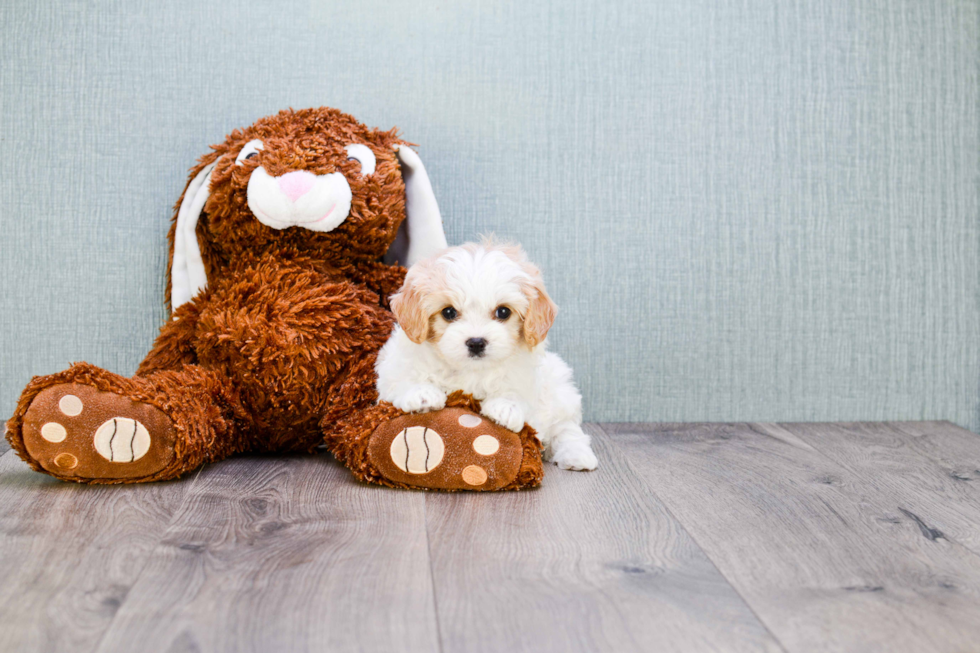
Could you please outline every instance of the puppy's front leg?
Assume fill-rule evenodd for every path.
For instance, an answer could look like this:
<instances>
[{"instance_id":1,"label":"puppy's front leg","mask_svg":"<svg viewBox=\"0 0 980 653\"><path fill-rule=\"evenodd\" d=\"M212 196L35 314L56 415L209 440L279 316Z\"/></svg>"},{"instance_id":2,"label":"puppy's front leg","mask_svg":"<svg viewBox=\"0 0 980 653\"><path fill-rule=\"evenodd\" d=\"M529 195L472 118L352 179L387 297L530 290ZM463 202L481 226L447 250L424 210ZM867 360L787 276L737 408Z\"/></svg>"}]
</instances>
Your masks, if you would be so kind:
<instances>
[{"instance_id":1,"label":"puppy's front leg","mask_svg":"<svg viewBox=\"0 0 980 653\"><path fill-rule=\"evenodd\" d=\"M596 469L598 461L591 447L591 439L575 421L564 421L556 424L542 434L542 439L546 449L545 454L547 459L552 461L561 469L581 471L590 471Z\"/></svg>"},{"instance_id":2,"label":"puppy's front leg","mask_svg":"<svg viewBox=\"0 0 980 653\"><path fill-rule=\"evenodd\" d=\"M381 397L387 399L396 407L406 412L425 412L444 408L447 397L445 393L436 386L429 384L407 384L399 388L388 397Z\"/></svg>"},{"instance_id":3,"label":"puppy's front leg","mask_svg":"<svg viewBox=\"0 0 980 653\"><path fill-rule=\"evenodd\" d=\"M497 397L489 398L481 402L481 413L495 422L514 432L520 432L526 420L527 411L522 401L515 394Z\"/></svg>"}]
</instances>

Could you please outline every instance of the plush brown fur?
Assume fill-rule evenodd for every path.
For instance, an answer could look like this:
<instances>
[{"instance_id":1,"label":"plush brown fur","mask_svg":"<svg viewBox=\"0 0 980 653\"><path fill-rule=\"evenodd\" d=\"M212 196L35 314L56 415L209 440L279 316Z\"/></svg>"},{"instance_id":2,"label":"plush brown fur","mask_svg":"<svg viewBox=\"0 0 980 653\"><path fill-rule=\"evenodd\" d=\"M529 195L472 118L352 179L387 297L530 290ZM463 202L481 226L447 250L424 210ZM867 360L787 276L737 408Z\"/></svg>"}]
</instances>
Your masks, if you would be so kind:
<instances>
[{"instance_id":1,"label":"plush brown fur","mask_svg":"<svg viewBox=\"0 0 980 653\"><path fill-rule=\"evenodd\" d=\"M311 451L323 442L361 479L386 483L365 466L361 446L381 420L401 413L389 405L376 406L374 359L395 325L386 299L402 285L405 269L381 263L405 216L405 189L394 147L401 142L393 131L372 130L333 108L281 112L233 132L191 171L189 180L214 161L210 196L198 223L197 233L209 286L177 309L131 380L82 362L58 374L34 378L23 393L6 434L12 446L33 468L79 482L133 482L174 478L203 464L245 451ZM44 389L72 381L157 407L169 416L179 434L172 463L148 477L126 480L67 476L42 468L28 453L23 436L24 418L34 397ZM322 174L340 170L348 180L353 196L349 218L330 233L318 233L296 227L276 231L258 222L248 207L246 191L250 173L260 164L274 177L296 169ZM524 433L526 467L512 486L530 486L540 483L541 463L535 437ZM343 148L353 142L369 145L377 158L376 173L365 178ZM235 166L235 156L248 141L261 138L266 149ZM169 235L171 264L173 257L177 210Z\"/></svg>"}]
</instances>

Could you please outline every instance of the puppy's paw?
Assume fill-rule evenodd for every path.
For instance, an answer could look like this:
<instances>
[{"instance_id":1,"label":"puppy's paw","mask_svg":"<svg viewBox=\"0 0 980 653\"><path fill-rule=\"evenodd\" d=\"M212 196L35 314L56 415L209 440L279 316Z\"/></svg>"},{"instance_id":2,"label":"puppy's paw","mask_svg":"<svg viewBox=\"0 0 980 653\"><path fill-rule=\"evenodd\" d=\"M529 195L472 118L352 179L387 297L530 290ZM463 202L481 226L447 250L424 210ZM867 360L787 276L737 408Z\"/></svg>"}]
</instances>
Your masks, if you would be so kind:
<instances>
[{"instance_id":1,"label":"puppy's paw","mask_svg":"<svg viewBox=\"0 0 980 653\"><path fill-rule=\"evenodd\" d=\"M509 399L503 398L494 398L482 402L481 409L481 413L495 422L514 432L519 432L523 428L525 421L525 414L523 408L517 403Z\"/></svg>"},{"instance_id":2,"label":"puppy's paw","mask_svg":"<svg viewBox=\"0 0 980 653\"><path fill-rule=\"evenodd\" d=\"M394 406L405 412L426 412L434 410L439 410L445 407L447 395L435 386L426 384L414 386L391 401Z\"/></svg>"},{"instance_id":3,"label":"puppy's paw","mask_svg":"<svg viewBox=\"0 0 980 653\"><path fill-rule=\"evenodd\" d=\"M559 468L567 470L582 471L590 471L596 469L598 464L597 458L589 445L585 444L577 444L563 447L554 453L552 460Z\"/></svg>"}]
</instances>

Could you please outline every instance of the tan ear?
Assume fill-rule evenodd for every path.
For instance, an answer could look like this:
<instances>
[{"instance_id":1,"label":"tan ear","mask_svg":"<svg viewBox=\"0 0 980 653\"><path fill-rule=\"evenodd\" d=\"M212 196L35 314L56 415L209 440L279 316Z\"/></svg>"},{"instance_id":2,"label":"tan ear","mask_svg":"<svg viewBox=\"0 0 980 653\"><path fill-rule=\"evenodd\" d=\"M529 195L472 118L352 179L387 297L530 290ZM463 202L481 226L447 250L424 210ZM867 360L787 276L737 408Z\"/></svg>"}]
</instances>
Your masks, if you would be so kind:
<instances>
[{"instance_id":1,"label":"tan ear","mask_svg":"<svg viewBox=\"0 0 980 653\"><path fill-rule=\"evenodd\" d=\"M424 306L424 294L413 282L412 276L410 273L406 278L405 283L397 294L391 296L389 300L391 309L395 316L398 323L412 342L419 344L427 340L429 328L429 317Z\"/></svg>"},{"instance_id":2,"label":"tan ear","mask_svg":"<svg viewBox=\"0 0 980 653\"><path fill-rule=\"evenodd\" d=\"M525 287L524 291L529 301L529 306L523 324L524 337L528 345L532 348L543 342L555 319L558 308L547 293L539 269L527 263L526 268L531 278Z\"/></svg>"}]
</instances>

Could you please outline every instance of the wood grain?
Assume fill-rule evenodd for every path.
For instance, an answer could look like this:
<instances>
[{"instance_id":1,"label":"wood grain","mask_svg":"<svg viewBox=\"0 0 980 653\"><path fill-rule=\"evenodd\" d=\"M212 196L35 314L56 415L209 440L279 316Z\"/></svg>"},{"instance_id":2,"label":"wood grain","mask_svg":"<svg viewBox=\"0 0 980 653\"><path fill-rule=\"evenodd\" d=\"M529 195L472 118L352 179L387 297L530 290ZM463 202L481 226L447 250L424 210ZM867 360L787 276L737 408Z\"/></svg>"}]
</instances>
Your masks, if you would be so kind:
<instances>
[{"instance_id":1,"label":"wood grain","mask_svg":"<svg viewBox=\"0 0 980 653\"><path fill-rule=\"evenodd\" d=\"M105 637L99 651L123 651L140 641L142 651L436 651L438 643L425 534L423 494L360 484L328 456L236 458L204 470Z\"/></svg>"},{"instance_id":2,"label":"wood grain","mask_svg":"<svg viewBox=\"0 0 980 653\"><path fill-rule=\"evenodd\" d=\"M192 482L188 481L138 486L88 486L62 482L31 470L10 451L0 457L0 651L93 651L130 591Z\"/></svg>"},{"instance_id":3,"label":"wood grain","mask_svg":"<svg viewBox=\"0 0 980 653\"><path fill-rule=\"evenodd\" d=\"M888 491L828 459L796 435L774 425L725 424L611 425L604 426L637 469L789 653L809 651L975 651L980 637L980 556L933 532L930 523L900 511Z\"/></svg>"},{"instance_id":4,"label":"wood grain","mask_svg":"<svg viewBox=\"0 0 980 653\"><path fill-rule=\"evenodd\" d=\"M599 434L596 443L601 467L594 473L568 472L549 467L541 490L499 495L463 494L431 494L426 497L427 525L442 639L445 651L778 651L779 646L641 477L632 471L620 453Z\"/></svg>"},{"instance_id":5,"label":"wood grain","mask_svg":"<svg viewBox=\"0 0 980 653\"><path fill-rule=\"evenodd\" d=\"M970 551L977 526L980 437L946 423L812 425L734 424L591 426L602 465L594 474L549 469L540 491L483 495L409 492L360 485L329 457L248 457L229 460L176 483L101 487L66 484L31 471L9 451L0 461L0 651L306 651L648 651L973 651L980 635L980 556Z\"/></svg>"},{"instance_id":6,"label":"wood grain","mask_svg":"<svg viewBox=\"0 0 980 653\"><path fill-rule=\"evenodd\" d=\"M954 540L980 554L980 437L947 422L924 422L920 423L885 423L783 424L783 428L794 433L832 460L881 490L897 509L937 529L945 538Z\"/></svg>"}]
</instances>

